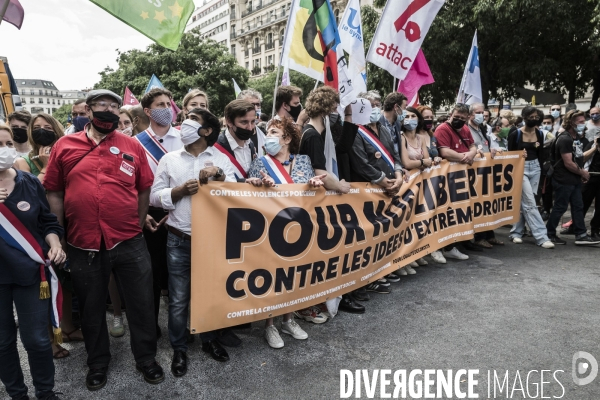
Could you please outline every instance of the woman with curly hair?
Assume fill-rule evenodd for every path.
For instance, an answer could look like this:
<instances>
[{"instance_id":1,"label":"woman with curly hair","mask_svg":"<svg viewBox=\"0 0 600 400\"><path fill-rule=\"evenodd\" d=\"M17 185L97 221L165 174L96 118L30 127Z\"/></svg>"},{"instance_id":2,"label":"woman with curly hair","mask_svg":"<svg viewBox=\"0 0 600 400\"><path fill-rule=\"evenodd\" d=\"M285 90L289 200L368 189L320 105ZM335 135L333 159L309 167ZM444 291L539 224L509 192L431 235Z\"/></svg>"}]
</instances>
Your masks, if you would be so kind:
<instances>
[{"instance_id":1,"label":"woman with curly hair","mask_svg":"<svg viewBox=\"0 0 600 400\"><path fill-rule=\"evenodd\" d=\"M273 119L268 127L265 139L265 148L267 155L254 159L249 170L247 182L257 186L263 185L270 187L281 184L302 183L308 183L311 187L316 188L323 186L323 180L327 174L316 176L308 156L298 154L301 138L299 129L291 118L285 117L281 119ZM293 312L283 314L282 332L291 335L294 339L304 340L308 338L307 333L293 320ZM277 329L273 323L275 318L267 318L265 328L265 337L269 345L273 348L283 348L284 343Z\"/></svg>"}]
</instances>

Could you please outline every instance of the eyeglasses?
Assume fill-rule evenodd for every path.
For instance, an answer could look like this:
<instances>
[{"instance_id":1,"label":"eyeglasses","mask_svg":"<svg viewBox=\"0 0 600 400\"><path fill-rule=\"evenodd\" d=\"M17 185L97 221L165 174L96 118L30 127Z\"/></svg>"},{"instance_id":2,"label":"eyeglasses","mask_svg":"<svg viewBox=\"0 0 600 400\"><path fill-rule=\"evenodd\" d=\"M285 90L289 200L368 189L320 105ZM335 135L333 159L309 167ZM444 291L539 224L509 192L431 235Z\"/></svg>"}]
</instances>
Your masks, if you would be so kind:
<instances>
[{"instance_id":1,"label":"eyeglasses","mask_svg":"<svg viewBox=\"0 0 600 400\"><path fill-rule=\"evenodd\" d=\"M105 101L98 101L100 102L92 103L92 106L95 106L101 108L102 110L106 110L109 108L118 110L120 108L120 104L113 102L114 103L110 103Z\"/></svg>"}]
</instances>

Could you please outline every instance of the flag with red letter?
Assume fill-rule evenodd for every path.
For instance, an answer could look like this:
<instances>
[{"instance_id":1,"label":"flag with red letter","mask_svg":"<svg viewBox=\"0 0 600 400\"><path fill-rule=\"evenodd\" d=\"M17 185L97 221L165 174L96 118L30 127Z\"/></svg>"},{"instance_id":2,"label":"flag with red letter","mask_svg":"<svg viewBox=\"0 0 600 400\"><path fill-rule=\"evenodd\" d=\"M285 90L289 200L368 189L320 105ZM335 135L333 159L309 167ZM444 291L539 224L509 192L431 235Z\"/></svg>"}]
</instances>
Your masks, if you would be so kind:
<instances>
[{"instance_id":1,"label":"flag with red letter","mask_svg":"<svg viewBox=\"0 0 600 400\"><path fill-rule=\"evenodd\" d=\"M397 79L403 80L406 76L436 15L446 0L399 0L395 1L388 1L376 30L366 60L386 70Z\"/></svg>"}]
</instances>

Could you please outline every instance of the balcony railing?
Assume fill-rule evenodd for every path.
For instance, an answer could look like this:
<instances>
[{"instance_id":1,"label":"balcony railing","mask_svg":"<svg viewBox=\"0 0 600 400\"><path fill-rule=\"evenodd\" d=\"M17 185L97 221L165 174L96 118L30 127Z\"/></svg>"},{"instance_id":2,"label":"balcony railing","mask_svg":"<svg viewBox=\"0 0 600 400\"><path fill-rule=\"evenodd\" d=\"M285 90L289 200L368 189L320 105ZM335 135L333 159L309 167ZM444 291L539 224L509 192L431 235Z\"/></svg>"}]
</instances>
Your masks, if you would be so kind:
<instances>
[{"instance_id":1,"label":"balcony railing","mask_svg":"<svg viewBox=\"0 0 600 400\"><path fill-rule=\"evenodd\" d=\"M254 47L252 50L252 53L255 54L260 54L261 52L261 48L259 45L258 47Z\"/></svg>"},{"instance_id":2,"label":"balcony railing","mask_svg":"<svg viewBox=\"0 0 600 400\"><path fill-rule=\"evenodd\" d=\"M273 17L268 17L263 23L255 24L257 23L251 24L246 24L246 28L242 29L238 32L235 33L236 37L239 37L247 34L257 29L264 28L285 18L287 18L288 10L281 10Z\"/></svg>"},{"instance_id":3,"label":"balcony railing","mask_svg":"<svg viewBox=\"0 0 600 400\"><path fill-rule=\"evenodd\" d=\"M261 72L261 68L259 67L254 67L251 72L252 72L253 75L259 75Z\"/></svg>"},{"instance_id":4,"label":"balcony railing","mask_svg":"<svg viewBox=\"0 0 600 400\"><path fill-rule=\"evenodd\" d=\"M274 49L275 45L274 42L270 42L272 43L267 43L265 46L265 50L269 50Z\"/></svg>"},{"instance_id":5,"label":"balcony railing","mask_svg":"<svg viewBox=\"0 0 600 400\"><path fill-rule=\"evenodd\" d=\"M273 64L271 64L265 67L264 68L264 72L266 73L274 71L275 67Z\"/></svg>"}]
</instances>

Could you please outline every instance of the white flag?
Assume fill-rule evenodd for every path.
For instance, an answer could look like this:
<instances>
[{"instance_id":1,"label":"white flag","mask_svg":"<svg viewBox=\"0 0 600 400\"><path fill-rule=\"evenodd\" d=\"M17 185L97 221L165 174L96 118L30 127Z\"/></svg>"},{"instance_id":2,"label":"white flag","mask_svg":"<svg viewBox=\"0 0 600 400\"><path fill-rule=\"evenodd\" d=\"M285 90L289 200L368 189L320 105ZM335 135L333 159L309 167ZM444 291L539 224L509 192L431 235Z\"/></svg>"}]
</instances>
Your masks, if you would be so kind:
<instances>
[{"instance_id":1,"label":"white flag","mask_svg":"<svg viewBox=\"0 0 600 400\"><path fill-rule=\"evenodd\" d=\"M339 175L338 171L337 160L335 149L335 144L333 140L330 124L329 116L327 115L325 118L325 124L326 130L324 148L324 153L326 160L326 169L328 174L339 180Z\"/></svg>"},{"instance_id":2,"label":"white flag","mask_svg":"<svg viewBox=\"0 0 600 400\"><path fill-rule=\"evenodd\" d=\"M478 55L477 32L475 32L471 48L465 68L459 91L457 98L457 103L471 104L475 103L479 103L483 101L481 84L479 58Z\"/></svg>"},{"instance_id":3,"label":"white flag","mask_svg":"<svg viewBox=\"0 0 600 400\"><path fill-rule=\"evenodd\" d=\"M232 79L234 87L235 94L236 98L241 92L241 90L239 86L233 77Z\"/></svg>"},{"instance_id":4,"label":"white flag","mask_svg":"<svg viewBox=\"0 0 600 400\"><path fill-rule=\"evenodd\" d=\"M396 0L388 1L376 30L366 60L386 70L401 81L405 78L434 19L445 0Z\"/></svg>"},{"instance_id":5,"label":"white flag","mask_svg":"<svg viewBox=\"0 0 600 400\"><path fill-rule=\"evenodd\" d=\"M284 66L284 71L282 77L281 85L286 86L287 86L291 85L290 76L290 74L288 66L286 66L288 65Z\"/></svg>"},{"instance_id":6,"label":"white flag","mask_svg":"<svg viewBox=\"0 0 600 400\"><path fill-rule=\"evenodd\" d=\"M366 79L366 66L360 8L359 0L350 0L338 27L342 48L349 54L348 71L352 86L357 93L367 92Z\"/></svg>"}]
</instances>

